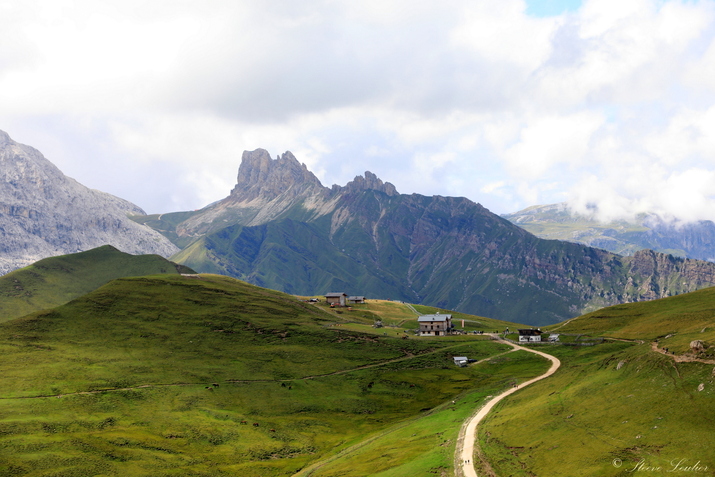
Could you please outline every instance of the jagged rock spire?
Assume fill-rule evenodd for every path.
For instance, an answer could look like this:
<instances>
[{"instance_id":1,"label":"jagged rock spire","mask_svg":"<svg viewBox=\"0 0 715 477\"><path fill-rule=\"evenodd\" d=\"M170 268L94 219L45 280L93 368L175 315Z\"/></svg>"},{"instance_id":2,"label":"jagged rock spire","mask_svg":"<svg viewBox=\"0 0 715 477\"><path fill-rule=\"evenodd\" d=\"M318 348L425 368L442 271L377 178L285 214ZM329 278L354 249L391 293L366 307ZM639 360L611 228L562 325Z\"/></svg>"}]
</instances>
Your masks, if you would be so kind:
<instances>
[{"instance_id":1,"label":"jagged rock spire","mask_svg":"<svg viewBox=\"0 0 715 477\"><path fill-rule=\"evenodd\" d=\"M271 199L289 191L296 195L310 189L323 189L322 185L315 175L307 169L306 165L300 163L289 150L274 160L265 149L257 149L253 151L244 151L238 173L236 185L231 194L235 199L250 200L260 196L264 198Z\"/></svg>"},{"instance_id":2,"label":"jagged rock spire","mask_svg":"<svg viewBox=\"0 0 715 477\"><path fill-rule=\"evenodd\" d=\"M364 176L357 176L344 187L349 192L365 190L375 190L380 191L390 196L400 195L399 194L394 185L388 182L384 182L373 173L369 171L366 171Z\"/></svg>"}]
</instances>

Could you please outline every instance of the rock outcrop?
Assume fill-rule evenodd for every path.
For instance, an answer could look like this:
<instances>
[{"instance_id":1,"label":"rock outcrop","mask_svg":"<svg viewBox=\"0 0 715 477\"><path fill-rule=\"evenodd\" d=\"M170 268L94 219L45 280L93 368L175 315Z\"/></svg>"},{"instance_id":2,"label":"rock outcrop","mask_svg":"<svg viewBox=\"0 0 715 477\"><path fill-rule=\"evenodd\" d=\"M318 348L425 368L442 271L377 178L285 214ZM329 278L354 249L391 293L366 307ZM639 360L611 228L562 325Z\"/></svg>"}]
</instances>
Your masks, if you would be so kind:
<instances>
[{"instance_id":1,"label":"rock outcrop","mask_svg":"<svg viewBox=\"0 0 715 477\"><path fill-rule=\"evenodd\" d=\"M334 212L341 197L348 194L369 190L377 190L390 196L399 195L392 183L385 183L368 170L364 177L358 176L344 187L335 185L331 188L324 187L317 177L289 151L273 159L265 149L257 149L243 153L236 184L228 197L203 209L179 225L176 231L179 236L197 237L218 230L228 224L236 224L256 226L291 215L302 214L304 219L313 220Z\"/></svg>"},{"instance_id":2,"label":"rock outcrop","mask_svg":"<svg viewBox=\"0 0 715 477\"><path fill-rule=\"evenodd\" d=\"M103 192L90 189L67 177L38 151L31 147L14 142L5 132L0 131L0 274L31 264L42 258L88 250L108 243L125 252L135 254L156 254L167 257L177 252L178 248L160 234L129 219L127 215L144 215L144 211L132 203Z\"/></svg>"}]
</instances>

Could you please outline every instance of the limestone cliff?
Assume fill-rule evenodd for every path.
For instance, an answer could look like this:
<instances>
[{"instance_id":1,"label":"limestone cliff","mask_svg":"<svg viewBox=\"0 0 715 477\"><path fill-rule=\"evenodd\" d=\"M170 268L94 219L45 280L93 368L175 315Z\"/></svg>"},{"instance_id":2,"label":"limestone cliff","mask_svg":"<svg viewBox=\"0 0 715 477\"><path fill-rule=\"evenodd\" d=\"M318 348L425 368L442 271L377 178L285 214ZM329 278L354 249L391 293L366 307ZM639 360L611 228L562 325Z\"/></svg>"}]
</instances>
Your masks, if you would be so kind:
<instances>
[{"instance_id":1,"label":"limestone cliff","mask_svg":"<svg viewBox=\"0 0 715 477\"><path fill-rule=\"evenodd\" d=\"M389 195L398 195L395 187L389 183L384 183L372 173L367 170L364 177L358 176L344 187L335 185L331 188L324 187L316 176L289 151L273 159L265 149L257 149L253 151L244 151L238 173L236 185L228 197L207 207L180 224L176 230L179 236L199 236L222 228L229 224L258 225L289 215L302 214L303 218L313 220L319 217L332 213L343 195L370 189L381 191Z\"/></svg>"},{"instance_id":2,"label":"limestone cliff","mask_svg":"<svg viewBox=\"0 0 715 477\"><path fill-rule=\"evenodd\" d=\"M129 214L144 214L143 210L127 201L99 191L90 189L67 177L38 151L31 147L16 143L4 132L0 130L0 273L4 273L30 264L42 258L87 250L109 243L122 251L134 254L156 254L167 257L179 250L169 240L147 227L139 225L128 218Z\"/></svg>"}]
</instances>

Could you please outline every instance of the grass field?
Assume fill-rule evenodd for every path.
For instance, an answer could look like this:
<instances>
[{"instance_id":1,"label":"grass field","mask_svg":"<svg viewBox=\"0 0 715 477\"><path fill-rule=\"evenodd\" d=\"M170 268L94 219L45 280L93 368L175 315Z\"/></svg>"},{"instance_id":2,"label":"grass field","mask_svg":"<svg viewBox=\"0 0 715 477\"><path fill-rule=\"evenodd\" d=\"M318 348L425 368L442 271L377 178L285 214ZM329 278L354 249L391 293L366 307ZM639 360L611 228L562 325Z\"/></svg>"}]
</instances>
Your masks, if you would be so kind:
<instances>
[{"instance_id":1,"label":"grass field","mask_svg":"<svg viewBox=\"0 0 715 477\"><path fill-rule=\"evenodd\" d=\"M41 311L0 324L0 476L62 477L81 476L367 476L453 475L455 441L462 422L491 395L546 371L547 361L524 351L507 353L510 347L474 334L433 338L414 337L417 315L404 303L374 300L348 309L331 309L324 303L312 304L227 277L211 275L192 278L176 274L121 278L57 308ZM551 327L555 332L624 340L586 347L558 346L540 347L563 361L557 374L520 391L501 402L480 428L479 439L484 458L497 475L531 476L628 475L660 466L662 474L674 465L707 467L707 471L687 474L713 475L715 451L711 444L715 422L715 371L712 364L674 362L671 357L650 351L650 339L684 353L693 338L712 346L715 290L709 289L663 300L612 307ZM465 329L489 331L518 328L518 324L453 313L457 326L465 318ZM486 361L463 368L453 366L454 355ZM415 305L416 311L423 314L449 311ZM385 327L372 327L380 319Z\"/></svg>"},{"instance_id":2,"label":"grass field","mask_svg":"<svg viewBox=\"0 0 715 477\"><path fill-rule=\"evenodd\" d=\"M322 300L314 305L336 317L336 322L342 322L351 329L377 334L397 335L401 332L406 332L411 335L420 328L417 319L420 315L440 313L452 315L452 322L456 328L467 332L478 331L492 332L510 327L514 329L525 326L516 323L500 320L461 313L434 307L422 305L408 305L404 303L389 300L369 299L363 304L357 304L346 307L331 308L320 296L314 297L299 297L303 299L315 298ZM373 325L378 319L384 327L375 329ZM413 312L410 306L415 309L418 313ZM464 319L464 327L461 326Z\"/></svg>"},{"instance_id":3,"label":"grass field","mask_svg":"<svg viewBox=\"0 0 715 477\"><path fill-rule=\"evenodd\" d=\"M688 352L692 340L702 340L715 346L715 287L671 297L647 302L623 304L602 309L568 321L564 324L548 326L544 329L561 333L579 333L616 339L658 341L661 347L667 347L678 354ZM710 349L710 355L715 354L715 349Z\"/></svg>"},{"instance_id":4,"label":"grass field","mask_svg":"<svg viewBox=\"0 0 715 477\"><path fill-rule=\"evenodd\" d=\"M711 366L695 363L675 364L670 358L650 352L648 345L613 343L590 347L553 347L548 350L562 361L562 367L557 374L518 393L502 402L488 418L479 433L479 441L487 460L498 475L529 476L607 476L630 475L641 460L648 466L662 468L656 475L681 475L665 472L672 467L670 463L683 459L692 466L699 461L710 470L698 475L714 475L715 449L711 444L715 427L715 388Z\"/></svg>"},{"instance_id":5,"label":"grass field","mask_svg":"<svg viewBox=\"0 0 715 477\"><path fill-rule=\"evenodd\" d=\"M654 475L715 475L715 448L712 444L715 426L715 367L701 362L675 362L673 356L652 352L651 341L658 340L659 347L667 347L676 354L688 354L690 340L703 340L706 349L697 355L702 359L713 358L715 332L715 289L710 288L666 299L609 307L548 328L556 332L608 337L615 341L589 347L553 346L538 348L557 356L562 362L562 367L555 375L524 390L501 402L495 412L489 415L478 435L483 455L498 475L531 476L609 476L639 474Z\"/></svg>"},{"instance_id":6,"label":"grass field","mask_svg":"<svg viewBox=\"0 0 715 477\"><path fill-rule=\"evenodd\" d=\"M387 477L427 475L452 475L453 463L457 436L462 423L483 403L493 395L517 382L521 382L545 371L549 365L545 359L530 353L519 351L508 353L468 368L473 388L465 391L440 406L377 433L357 448L344 452L313 471L299 474L303 476L360 476L373 475Z\"/></svg>"},{"instance_id":7,"label":"grass field","mask_svg":"<svg viewBox=\"0 0 715 477\"><path fill-rule=\"evenodd\" d=\"M111 246L107 245L83 252L44 259L29 266L9 273L0 277L0 322L10 320L40 310L56 307L92 291L114 279L122 277L164 273L168 274L193 273L192 269L171 262L157 255L144 255L136 256L122 252Z\"/></svg>"},{"instance_id":8,"label":"grass field","mask_svg":"<svg viewBox=\"0 0 715 477\"><path fill-rule=\"evenodd\" d=\"M0 324L0 476L220 476L229 475L254 476L291 475L310 464L395 425L428 426L421 449L438 433L456 433L471 403L510 379L530 373L541 364L513 355L493 366L457 368L451 358L459 354L478 360L504 351L507 347L473 335L442 339L401 338L353 331L334 324L339 316L281 293L258 288L227 277L203 275L199 278L161 275L116 280L65 305ZM430 410L460 396L460 409L428 414ZM444 453L436 467L448 465L449 448ZM380 468L389 469L389 460L382 461ZM404 451L415 443L407 439Z\"/></svg>"}]
</instances>

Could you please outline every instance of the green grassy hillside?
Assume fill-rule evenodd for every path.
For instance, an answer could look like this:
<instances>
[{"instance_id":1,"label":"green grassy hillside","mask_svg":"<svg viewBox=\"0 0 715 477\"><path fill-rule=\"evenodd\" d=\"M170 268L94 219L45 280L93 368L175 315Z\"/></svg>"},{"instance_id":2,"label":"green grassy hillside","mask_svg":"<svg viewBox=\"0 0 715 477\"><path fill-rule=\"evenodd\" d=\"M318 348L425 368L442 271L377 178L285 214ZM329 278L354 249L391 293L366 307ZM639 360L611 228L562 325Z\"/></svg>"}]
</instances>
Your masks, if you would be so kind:
<instances>
[{"instance_id":1,"label":"green grassy hillside","mask_svg":"<svg viewBox=\"0 0 715 477\"><path fill-rule=\"evenodd\" d=\"M413 305L387 300L367 299L363 304L355 304L347 308L338 308L332 309L320 295L315 297L300 297L304 298L316 298L320 301L314 305L331 314L344 328L369 333L382 334L386 332L390 334L413 333L419 329L419 324L417 320L420 315L440 313L451 315L453 323L457 330L463 330L468 333L474 331L491 332L503 330L507 327L514 330L525 326L516 323L461 313L439 308L422 305ZM375 329L374 324L379 320L384 327Z\"/></svg>"},{"instance_id":2,"label":"green grassy hillside","mask_svg":"<svg viewBox=\"0 0 715 477\"><path fill-rule=\"evenodd\" d=\"M715 419L715 288L710 288L678 296L647 302L612 306L548 328L553 332L610 337L610 342L591 347L543 346L539 348L556 356L562 361L562 367L555 375L504 400L488 418L479 435L484 457L497 475L530 476L613 476L646 473L650 475L713 475L715 471L715 447L711 446ZM696 354L689 351L692 340L703 340L706 349ZM669 355L652 349L655 339L660 348L669 348Z\"/></svg>"},{"instance_id":3,"label":"green grassy hillside","mask_svg":"<svg viewBox=\"0 0 715 477\"><path fill-rule=\"evenodd\" d=\"M715 287L667 298L645 302L618 305L596 311L568 321L562 324L550 326L546 328L561 333L580 333L617 339L658 341L660 346L679 353L685 353L689 348L690 341L703 340L715 345Z\"/></svg>"},{"instance_id":4,"label":"green grassy hillside","mask_svg":"<svg viewBox=\"0 0 715 477\"><path fill-rule=\"evenodd\" d=\"M178 235L175 228L182 222L195 215L199 211L187 211L185 212L179 212L159 214L143 215L129 216L130 219L140 224L148 226L164 235L178 247L183 248L190 244L196 238L192 237L183 237Z\"/></svg>"},{"instance_id":5,"label":"green grassy hillside","mask_svg":"<svg viewBox=\"0 0 715 477\"><path fill-rule=\"evenodd\" d=\"M583 476L670 475L712 475L715 468L715 447L711 446L715 425L715 380L713 376L713 366L700 363L675 363L671 357L652 352L648 343L640 345L616 342L592 347L549 347L548 351L562 360L562 368L553 376L505 399L489 416L479 432L480 445L487 460L498 476ZM700 472L674 471L669 473L681 459L684 467L700 463Z\"/></svg>"},{"instance_id":6,"label":"green grassy hillside","mask_svg":"<svg viewBox=\"0 0 715 477\"><path fill-rule=\"evenodd\" d=\"M401 338L353 331L336 325L342 317L278 292L261 289L228 277L203 275L199 278L166 275L118 279L65 305L0 324L0 463L0 476L86 476L90 475L145 476L255 476L290 475L369 436L379 436L400 423L414 423L416 418L431 416L419 446L443 442L446 435L456 434L469 405L490 390L507 386L516 375L538 374L546 365L534 357L511 358L492 368L455 368L451 356L464 355L478 360L507 350L506 346L471 335L438 339ZM448 468L452 458L446 445L440 457L424 462L423 470ZM460 411L429 412L455 398L460 399Z\"/></svg>"},{"instance_id":7,"label":"green grassy hillside","mask_svg":"<svg viewBox=\"0 0 715 477\"><path fill-rule=\"evenodd\" d=\"M123 277L165 273L169 274L194 273L190 268L169 261L157 255L133 255L124 253L109 245L105 245L89 251L43 259L30 266L9 273L0 277L0 322L23 316L37 310L53 308L98 288L113 279Z\"/></svg>"}]
</instances>

